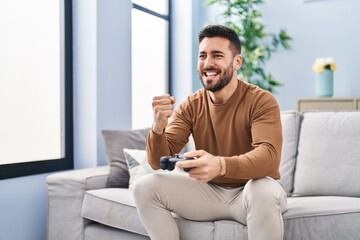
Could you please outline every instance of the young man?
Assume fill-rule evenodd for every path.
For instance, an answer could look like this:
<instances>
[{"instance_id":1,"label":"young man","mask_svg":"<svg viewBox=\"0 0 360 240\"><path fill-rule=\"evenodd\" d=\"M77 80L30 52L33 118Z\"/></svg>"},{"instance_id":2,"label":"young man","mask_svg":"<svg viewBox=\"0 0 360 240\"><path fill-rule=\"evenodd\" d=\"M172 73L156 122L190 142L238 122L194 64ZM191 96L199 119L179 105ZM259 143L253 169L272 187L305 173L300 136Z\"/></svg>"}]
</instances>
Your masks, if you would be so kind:
<instances>
[{"instance_id":1,"label":"young man","mask_svg":"<svg viewBox=\"0 0 360 240\"><path fill-rule=\"evenodd\" d=\"M179 239L179 232L171 212L189 220L204 221L223 219L235 220L247 226L249 239L264 240L283 239L283 223L282 214L286 208L286 194L279 182L279 167L281 154L282 140L280 113L276 100L270 93L250 84L237 80L237 71L242 65L241 47L238 37L234 31L226 27L218 25L210 25L200 31L199 40L198 73L204 88L191 95L173 112L172 109L175 99L169 95L154 97L152 105L154 116L152 129L147 139L147 154L149 163L155 170L160 168L160 156L172 156L180 151L188 141L188 136L192 134L197 150L185 154L185 157L195 157L195 160L177 162L178 168L191 168L188 174L180 173L164 173L145 176L136 183L133 193L141 220L151 239L156 240L171 240ZM169 116L172 116L172 121L168 123Z\"/></svg>"}]
</instances>

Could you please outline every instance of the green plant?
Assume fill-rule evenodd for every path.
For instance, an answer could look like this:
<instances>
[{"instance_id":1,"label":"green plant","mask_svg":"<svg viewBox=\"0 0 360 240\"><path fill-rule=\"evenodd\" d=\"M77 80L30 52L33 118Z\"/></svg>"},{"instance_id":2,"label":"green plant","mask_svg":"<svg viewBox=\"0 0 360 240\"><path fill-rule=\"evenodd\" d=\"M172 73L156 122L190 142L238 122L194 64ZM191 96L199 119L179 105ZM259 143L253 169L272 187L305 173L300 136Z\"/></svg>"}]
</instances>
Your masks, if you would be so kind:
<instances>
[{"instance_id":1,"label":"green plant","mask_svg":"<svg viewBox=\"0 0 360 240\"><path fill-rule=\"evenodd\" d=\"M260 87L274 93L276 87L277 87L283 84L275 80L273 76L265 71L265 64L271 57L272 53L276 51L281 46L287 50L291 49L289 43L292 39L285 30L281 29L279 33L269 33L265 32L265 26L261 21L262 15L258 7L265 2L262 0L206 0L204 5L216 5L224 7L224 11L220 15L223 24L233 29L238 35L242 45L243 65L239 72L239 78L259 86Z\"/></svg>"}]
</instances>

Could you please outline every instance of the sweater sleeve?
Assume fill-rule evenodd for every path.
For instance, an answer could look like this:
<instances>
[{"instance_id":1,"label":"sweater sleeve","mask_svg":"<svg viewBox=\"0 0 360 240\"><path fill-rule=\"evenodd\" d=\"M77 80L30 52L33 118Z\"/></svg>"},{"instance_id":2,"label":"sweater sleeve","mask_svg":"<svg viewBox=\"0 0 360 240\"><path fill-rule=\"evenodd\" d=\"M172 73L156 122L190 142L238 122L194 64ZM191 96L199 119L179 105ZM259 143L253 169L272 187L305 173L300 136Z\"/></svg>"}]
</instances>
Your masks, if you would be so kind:
<instances>
[{"instance_id":1,"label":"sweater sleeve","mask_svg":"<svg viewBox=\"0 0 360 240\"><path fill-rule=\"evenodd\" d=\"M174 112L171 118L170 122L163 133L159 135L155 134L152 130L148 135L146 144L147 158L149 165L154 169L160 169L160 158L163 156L173 156L181 151L186 144L191 133L191 110L188 99L182 103Z\"/></svg>"},{"instance_id":2,"label":"sweater sleeve","mask_svg":"<svg viewBox=\"0 0 360 240\"><path fill-rule=\"evenodd\" d=\"M279 168L281 156L282 140L282 133L280 113L279 107L274 97L269 93L264 91L257 99L252 99L253 104L250 108L250 121L252 141L253 150L239 156L225 157L226 167L226 173L225 178L240 179L256 179L270 176L276 179L280 178L279 173Z\"/></svg>"}]
</instances>

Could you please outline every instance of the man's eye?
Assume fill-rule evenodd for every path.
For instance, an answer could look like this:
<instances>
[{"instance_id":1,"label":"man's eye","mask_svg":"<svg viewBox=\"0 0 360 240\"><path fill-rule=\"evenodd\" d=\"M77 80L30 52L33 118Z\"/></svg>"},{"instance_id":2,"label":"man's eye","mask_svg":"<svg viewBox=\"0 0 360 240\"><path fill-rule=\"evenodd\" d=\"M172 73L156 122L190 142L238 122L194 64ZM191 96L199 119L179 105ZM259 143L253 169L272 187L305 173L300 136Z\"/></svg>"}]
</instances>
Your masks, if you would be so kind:
<instances>
[{"instance_id":1,"label":"man's eye","mask_svg":"<svg viewBox=\"0 0 360 240\"><path fill-rule=\"evenodd\" d=\"M205 59L207 57L204 55L199 55L199 59Z\"/></svg>"},{"instance_id":2,"label":"man's eye","mask_svg":"<svg viewBox=\"0 0 360 240\"><path fill-rule=\"evenodd\" d=\"M220 54L215 54L214 57L217 58L221 58L223 56Z\"/></svg>"}]
</instances>

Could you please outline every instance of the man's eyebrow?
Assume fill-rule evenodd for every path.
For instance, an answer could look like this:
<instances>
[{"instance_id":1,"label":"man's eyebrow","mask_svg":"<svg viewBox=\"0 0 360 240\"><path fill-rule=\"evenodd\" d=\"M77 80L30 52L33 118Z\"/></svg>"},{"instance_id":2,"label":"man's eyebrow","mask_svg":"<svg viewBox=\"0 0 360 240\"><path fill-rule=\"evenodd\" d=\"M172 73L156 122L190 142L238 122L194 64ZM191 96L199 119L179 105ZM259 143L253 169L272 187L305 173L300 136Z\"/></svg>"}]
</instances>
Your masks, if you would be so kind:
<instances>
[{"instance_id":1,"label":"man's eyebrow","mask_svg":"<svg viewBox=\"0 0 360 240\"><path fill-rule=\"evenodd\" d=\"M215 50L210 52L212 54L223 54L225 53L219 50ZM206 51L203 51L199 52L199 54L207 54L207 52Z\"/></svg>"},{"instance_id":2,"label":"man's eyebrow","mask_svg":"<svg viewBox=\"0 0 360 240\"><path fill-rule=\"evenodd\" d=\"M224 54L224 52L217 50L215 50L210 52L213 54Z\"/></svg>"}]
</instances>

